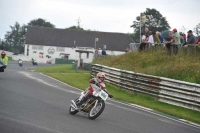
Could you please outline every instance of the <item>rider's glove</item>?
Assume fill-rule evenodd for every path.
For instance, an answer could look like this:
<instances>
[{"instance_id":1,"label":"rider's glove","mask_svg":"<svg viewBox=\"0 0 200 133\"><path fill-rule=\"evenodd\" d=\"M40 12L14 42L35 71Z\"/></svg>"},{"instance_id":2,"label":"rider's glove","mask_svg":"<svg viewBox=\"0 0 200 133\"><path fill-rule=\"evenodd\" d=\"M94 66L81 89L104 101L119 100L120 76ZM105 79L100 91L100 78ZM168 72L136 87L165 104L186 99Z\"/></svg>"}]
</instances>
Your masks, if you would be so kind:
<instances>
[{"instance_id":1,"label":"rider's glove","mask_svg":"<svg viewBox=\"0 0 200 133\"><path fill-rule=\"evenodd\" d=\"M112 98L113 98L113 95L109 94L109 97Z\"/></svg>"},{"instance_id":2,"label":"rider's glove","mask_svg":"<svg viewBox=\"0 0 200 133\"><path fill-rule=\"evenodd\" d=\"M95 84L96 84L96 80L95 82L94 80L90 83Z\"/></svg>"}]
</instances>

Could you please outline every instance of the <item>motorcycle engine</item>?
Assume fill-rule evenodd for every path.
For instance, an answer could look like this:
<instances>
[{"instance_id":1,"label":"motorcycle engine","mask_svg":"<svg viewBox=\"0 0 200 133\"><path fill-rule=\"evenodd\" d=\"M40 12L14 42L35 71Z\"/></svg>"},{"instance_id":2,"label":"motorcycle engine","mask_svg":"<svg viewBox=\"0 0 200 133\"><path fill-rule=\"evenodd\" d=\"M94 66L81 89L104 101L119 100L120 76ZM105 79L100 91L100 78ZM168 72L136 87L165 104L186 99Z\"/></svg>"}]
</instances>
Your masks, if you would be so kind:
<instances>
[{"instance_id":1,"label":"motorcycle engine","mask_svg":"<svg viewBox=\"0 0 200 133\"><path fill-rule=\"evenodd\" d=\"M90 104L96 99L94 97L90 97L88 100L88 103Z\"/></svg>"}]
</instances>

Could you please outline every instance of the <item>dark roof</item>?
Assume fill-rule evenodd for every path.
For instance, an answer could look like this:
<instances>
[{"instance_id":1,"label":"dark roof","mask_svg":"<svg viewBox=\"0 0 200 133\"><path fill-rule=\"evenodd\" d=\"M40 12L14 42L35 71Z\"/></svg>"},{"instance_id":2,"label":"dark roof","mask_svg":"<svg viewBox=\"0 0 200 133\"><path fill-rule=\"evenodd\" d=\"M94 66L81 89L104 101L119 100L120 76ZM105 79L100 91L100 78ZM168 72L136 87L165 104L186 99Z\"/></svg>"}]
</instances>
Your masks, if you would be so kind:
<instances>
[{"instance_id":1,"label":"dark roof","mask_svg":"<svg viewBox=\"0 0 200 133\"><path fill-rule=\"evenodd\" d=\"M49 46L69 47L77 47L75 46L82 47L93 47L94 49L95 42L95 38L98 38L98 41L96 43L96 48L103 48L104 45L106 45L106 49L109 50L120 51L124 51L128 46L129 48L129 44L133 42L132 38L127 34L121 33L98 32L94 31L82 31L78 30L62 29L51 28L39 27L28 27L27 29L26 40L26 44L38 45ZM74 46L74 42L75 40L75 44Z\"/></svg>"}]
</instances>

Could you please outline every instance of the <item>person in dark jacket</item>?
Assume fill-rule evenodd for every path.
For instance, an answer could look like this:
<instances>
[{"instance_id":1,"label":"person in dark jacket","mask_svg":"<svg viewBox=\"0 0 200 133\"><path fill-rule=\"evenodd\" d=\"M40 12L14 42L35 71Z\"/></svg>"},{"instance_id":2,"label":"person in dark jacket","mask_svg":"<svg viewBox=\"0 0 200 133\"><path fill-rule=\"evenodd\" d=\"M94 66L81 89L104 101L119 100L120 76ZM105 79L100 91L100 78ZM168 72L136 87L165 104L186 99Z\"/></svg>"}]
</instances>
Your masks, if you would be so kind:
<instances>
[{"instance_id":1,"label":"person in dark jacket","mask_svg":"<svg viewBox=\"0 0 200 133\"><path fill-rule=\"evenodd\" d=\"M196 40L195 36L193 34L192 30L189 30L188 33L188 37L186 45L187 44L195 44Z\"/></svg>"},{"instance_id":2,"label":"person in dark jacket","mask_svg":"<svg viewBox=\"0 0 200 133\"><path fill-rule=\"evenodd\" d=\"M105 56L106 56L106 52L104 48L102 51L102 55Z\"/></svg>"}]
</instances>

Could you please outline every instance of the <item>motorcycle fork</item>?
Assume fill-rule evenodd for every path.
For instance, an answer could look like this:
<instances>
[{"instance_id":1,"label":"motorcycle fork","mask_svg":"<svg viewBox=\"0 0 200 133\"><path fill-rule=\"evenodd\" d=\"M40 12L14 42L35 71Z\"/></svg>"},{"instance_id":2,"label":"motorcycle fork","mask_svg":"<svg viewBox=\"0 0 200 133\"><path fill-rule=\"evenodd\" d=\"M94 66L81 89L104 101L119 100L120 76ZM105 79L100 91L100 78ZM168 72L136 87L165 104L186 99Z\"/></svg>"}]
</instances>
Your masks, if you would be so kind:
<instances>
[{"instance_id":1,"label":"motorcycle fork","mask_svg":"<svg viewBox=\"0 0 200 133\"><path fill-rule=\"evenodd\" d=\"M94 104L97 100L96 98L92 103L84 108L84 110L86 110Z\"/></svg>"}]
</instances>

